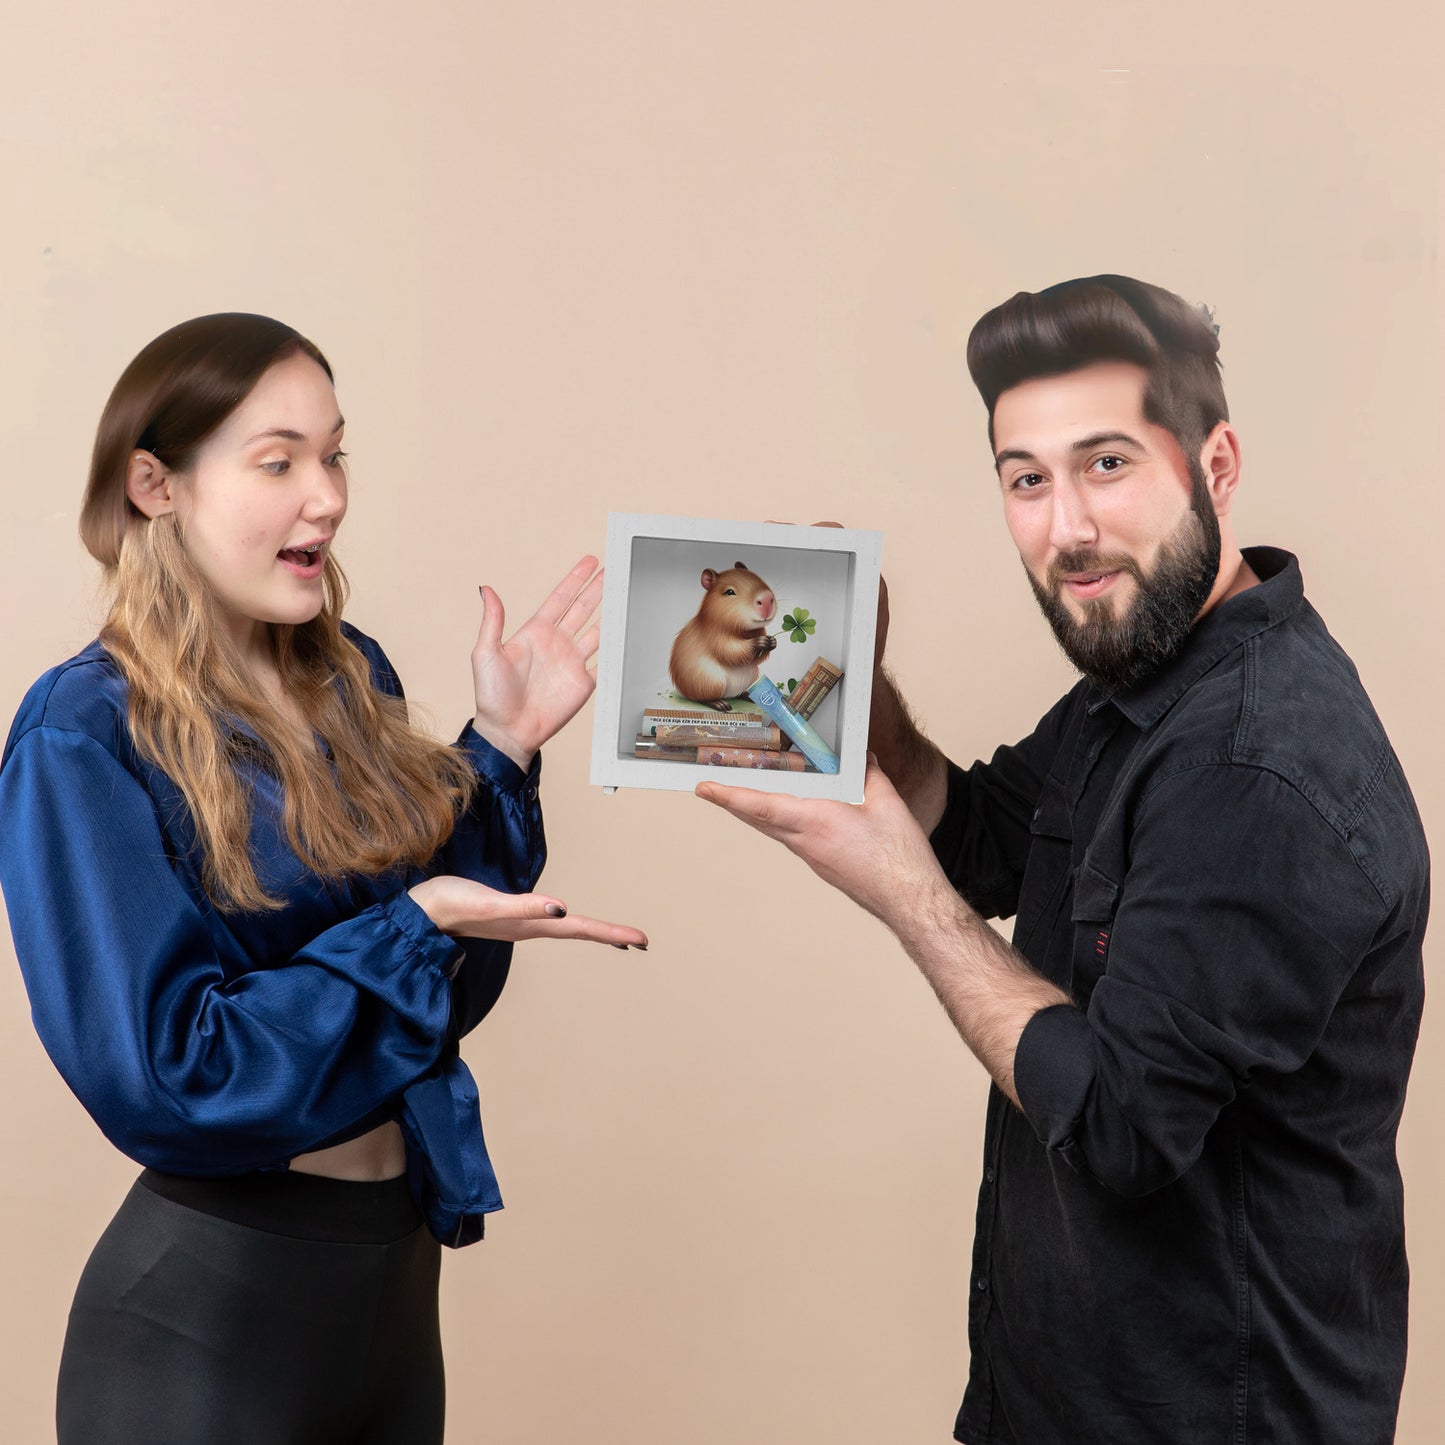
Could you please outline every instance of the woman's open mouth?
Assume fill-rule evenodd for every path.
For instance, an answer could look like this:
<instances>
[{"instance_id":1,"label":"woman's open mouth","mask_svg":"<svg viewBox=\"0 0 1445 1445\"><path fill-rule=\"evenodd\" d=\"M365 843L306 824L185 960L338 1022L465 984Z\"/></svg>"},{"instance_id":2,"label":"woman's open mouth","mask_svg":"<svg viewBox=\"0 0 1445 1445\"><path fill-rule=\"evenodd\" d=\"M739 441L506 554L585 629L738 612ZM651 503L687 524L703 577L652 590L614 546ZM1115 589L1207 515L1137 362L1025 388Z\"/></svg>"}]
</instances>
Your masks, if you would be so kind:
<instances>
[{"instance_id":1,"label":"woman's open mouth","mask_svg":"<svg viewBox=\"0 0 1445 1445\"><path fill-rule=\"evenodd\" d=\"M313 578L319 576L323 570L327 543L323 541L311 544L305 547L282 549L277 555L279 560L296 575L306 578Z\"/></svg>"}]
</instances>

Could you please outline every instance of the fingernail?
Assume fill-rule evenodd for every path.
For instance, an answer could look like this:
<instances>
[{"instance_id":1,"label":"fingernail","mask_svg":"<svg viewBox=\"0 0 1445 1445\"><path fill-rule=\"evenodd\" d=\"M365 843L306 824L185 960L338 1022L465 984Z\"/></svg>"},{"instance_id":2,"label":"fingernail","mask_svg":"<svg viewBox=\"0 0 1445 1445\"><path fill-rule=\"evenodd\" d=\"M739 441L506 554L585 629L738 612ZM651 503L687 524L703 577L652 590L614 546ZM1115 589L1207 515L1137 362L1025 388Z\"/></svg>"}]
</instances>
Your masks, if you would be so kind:
<instances>
[{"instance_id":1,"label":"fingernail","mask_svg":"<svg viewBox=\"0 0 1445 1445\"><path fill-rule=\"evenodd\" d=\"M616 949L624 951L628 951L628 945L616 943L609 945Z\"/></svg>"},{"instance_id":2,"label":"fingernail","mask_svg":"<svg viewBox=\"0 0 1445 1445\"><path fill-rule=\"evenodd\" d=\"M545 914L550 917L558 918L565 917L567 912L566 908L558 904L552 903L548 903L544 909Z\"/></svg>"},{"instance_id":3,"label":"fingernail","mask_svg":"<svg viewBox=\"0 0 1445 1445\"><path fill-rule=\"evenodd\" d=\"M648 951L648 944L633 945L633 947L639 951Z\"/></svg>"}]
</instances>

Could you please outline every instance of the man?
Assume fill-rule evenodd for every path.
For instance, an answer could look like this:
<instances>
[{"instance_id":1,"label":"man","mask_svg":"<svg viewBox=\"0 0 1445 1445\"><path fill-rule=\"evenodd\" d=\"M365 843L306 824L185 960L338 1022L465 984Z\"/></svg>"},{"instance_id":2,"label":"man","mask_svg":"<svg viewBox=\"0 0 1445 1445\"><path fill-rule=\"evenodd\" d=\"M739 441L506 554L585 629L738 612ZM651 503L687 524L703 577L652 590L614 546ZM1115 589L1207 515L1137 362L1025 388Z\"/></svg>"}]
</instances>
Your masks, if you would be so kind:
<instances>
[{"instance_id":1,"label":"man","mask_svg":"<svg viewBox=\"0 0 1445 1445\"><path fill-rule=\"evenodd\" d=\"M1281 550L1238 548L1230 513L1241 457L1220 384L1215 329L1169 291L1108 275L1016 296L980 319L969 340L968 365L985 402L1007 524L1046 619L1083 677L1024 740L964 772L921 735L882 667L881 625L864 804L809 801L704 783L697 791L785 844L895 931L992 1079L968 1313L972 1364L955 1438L973 1445L1390 1441L1406 1357L1407 1272L1395 1137L1420 1018L1429 858L1410 790L1351 664L1304 598L1298 562ZM1014 916L1012 947L982 920Z\"/></svg>"}]
</instances>

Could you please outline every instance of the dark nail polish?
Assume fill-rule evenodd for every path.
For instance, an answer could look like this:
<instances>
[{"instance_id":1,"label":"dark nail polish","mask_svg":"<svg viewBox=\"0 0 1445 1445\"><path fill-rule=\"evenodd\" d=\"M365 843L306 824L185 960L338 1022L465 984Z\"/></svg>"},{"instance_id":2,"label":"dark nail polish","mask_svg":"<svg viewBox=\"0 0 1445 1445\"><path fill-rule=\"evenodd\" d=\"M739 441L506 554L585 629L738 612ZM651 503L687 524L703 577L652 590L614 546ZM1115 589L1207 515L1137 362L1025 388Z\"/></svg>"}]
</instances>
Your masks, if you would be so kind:
<instances>
[{"instance_id":1,"label":"dark nail polish","mask_svg":"<svg viewBox=\"0 0 1445 1445\"><path fill-rule=\"evenodd\" d=\"M567 910L563 906L550 903L545 906L544 911L547 916L555 918L565 917Z\"/></svg>"},{"instance_id":2,"label":"dark nail polish","mask_svg":"<svg viewBox=\"0 0 1445 1445\"><path fill-rule=\"evenodd\" d=\"M609 946L623 951L627 951L629 945L618 943L614 943Z\"/></svg>"}]
</instances>

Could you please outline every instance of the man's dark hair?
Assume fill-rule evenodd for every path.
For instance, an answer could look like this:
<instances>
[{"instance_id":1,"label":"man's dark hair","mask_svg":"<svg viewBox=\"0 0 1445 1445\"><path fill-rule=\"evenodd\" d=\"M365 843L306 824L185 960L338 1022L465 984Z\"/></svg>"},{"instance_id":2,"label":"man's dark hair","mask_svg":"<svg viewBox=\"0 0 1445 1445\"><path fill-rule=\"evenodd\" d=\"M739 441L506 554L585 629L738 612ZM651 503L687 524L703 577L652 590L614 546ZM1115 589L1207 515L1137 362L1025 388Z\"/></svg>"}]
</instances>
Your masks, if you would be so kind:
<instances>
[{"instance_id":1,"label":"man's dark hair","mask_svg":"<svg viewBox=\"0 0 1445 1445\"><path fill-rule=\"evenodd\" d=\"M1102 275L1061 282L1037 293L1020 292L985 314L974 326L967 344L967 366L988 410L990 445L996 401L1005 390L1028 380L1075 371L1098 361L1119 360L1141 365L1148 374L1144 397L1144 419L1169 430L1187 456L1195 456L1215 424L1229 417L1221 380L1216 329L1202 311L1161 287L1120 275Z\"/></svg>"}]
</instances>

